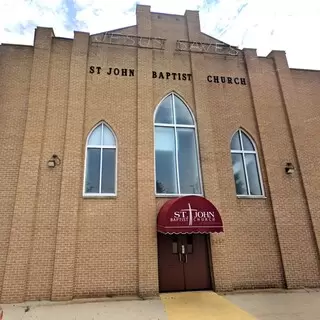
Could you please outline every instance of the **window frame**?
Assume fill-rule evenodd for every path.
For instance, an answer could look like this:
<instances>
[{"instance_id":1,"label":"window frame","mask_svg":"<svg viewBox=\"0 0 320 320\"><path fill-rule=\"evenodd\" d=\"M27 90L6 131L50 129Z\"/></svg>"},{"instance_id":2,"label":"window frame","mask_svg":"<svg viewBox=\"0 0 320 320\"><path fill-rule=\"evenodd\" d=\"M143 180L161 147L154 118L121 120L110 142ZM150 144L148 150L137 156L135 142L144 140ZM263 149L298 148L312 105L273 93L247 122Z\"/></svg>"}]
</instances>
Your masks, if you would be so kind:
<instances>
[{"instance_id":1,"label":"window frame","mask_svg":"<svg viewBox=\"0 0 320 320\"><path fill-rule=\"evenodd\" d=\"M248 194L237 194L237 190L235 186L236 197L241 198L260 198L264 199L266 198L265 193L260 165L259 157L256 145L254 141L250 135L244 130L240 128L234 132L231 138L229 146L230 150L231 157L232 159L232 154L240 154L243 162L244 169L245 181L248 192ZM251 193L248 175L246 163L246 159L245 155L247 154L251 154L255 155L256 163L261 191L261 195L252 195ZM249 140L252 144L254 150L245 150L243 146L243 142L242 135L243 133ZM240 150L231 149L232 144L232 140L237 133L239 133L240 146ZM232 170L234 183L235 185L234 172L233 167L232 165Z\"/></svg>"},{"instance_id":2,"label":"window frame","mask_svg":"<svg viewBox=\"0 0 320 320\"><path fill-rule=\"evenodd\" d=\"M199 146L197 125L196 120L192 111L185 100L178 94L174 92L171 92L162 98L155 109L153 119L153 137L154 141L153 145L154 153L154 190L155 196L160 198L163 197L169 198L170 197L178 197L192 195L204 196L202 176L202 171L200 159L200 153ZM168 127L174 129L175 155L176 168L177 184L178 193L157 193L156 165L156 159L155 136L155 131L156 127ZM198 165L199 181L200 193L189 193L185 194L180 192L179 162L178 159L178 147L177 128L190 128L194 130L195 138L197 163ZM172 112L173 120L174 124L160 123L156 123L155 120L157 112L160 106L165 99L169 97L171 95L173 103L173 114ZM189 111L193 121L193 125L176 124L176 116L174 96L175 96L181 100L188 111Z\"/></svg>"},{"instance_id":3,"label":"window frame","mask_svg":"<svg viewBox=\"0 0 320 320\"><path fill-rule=\"evenodd\" d=\"M117 183L118 161L118 144L117 137L115 133L111 127L104 121L101 121L93 127L87 135L85 147L84 175L83 178L83 198L112 198L117 196ZM93 149L100 149L100 161L99 184L99 188L101 191L102 168L102 154L104 149L115 149L115 164L114 168L115 172L114 181L114 193L90 193L86 192L86 181L87 159L88 148ZM115 146L109 145L92 145L88 146L89 139L94 131L102 125L101 135L101 139L103 139L103 126L106 126L110 131L113 136L115 142Z\"/></svg>"}]
</instances>

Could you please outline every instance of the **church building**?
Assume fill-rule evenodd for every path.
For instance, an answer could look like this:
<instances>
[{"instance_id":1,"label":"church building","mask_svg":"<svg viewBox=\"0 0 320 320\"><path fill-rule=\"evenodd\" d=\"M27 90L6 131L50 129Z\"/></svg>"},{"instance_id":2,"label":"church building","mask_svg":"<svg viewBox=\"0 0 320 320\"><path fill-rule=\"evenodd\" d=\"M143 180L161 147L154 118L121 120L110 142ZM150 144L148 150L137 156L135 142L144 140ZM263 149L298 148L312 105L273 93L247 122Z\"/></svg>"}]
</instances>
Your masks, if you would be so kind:
<instances>
[{"instance_id":1,"label":"church building","mask_svg":"<svg viewBox=\"0 0 320 320\"><path fill-rule=\"evenodd\" d=\"M52 28L36 27L33 45L0 44L0 303L36 300L66 300L89 297L133 296L151 297L163 292L202 290L221 292L245 289L320 287L320 173L318 169L320 156L320 71L289 68L285 52L275 50L265 57L258 56L255 49L239 49L201 32L198 12L187 10L183 16L152 12L150 6L136 5L136 25L96 34L75 31L73 39L56 37Z\"/></svg>"}]
</instances>

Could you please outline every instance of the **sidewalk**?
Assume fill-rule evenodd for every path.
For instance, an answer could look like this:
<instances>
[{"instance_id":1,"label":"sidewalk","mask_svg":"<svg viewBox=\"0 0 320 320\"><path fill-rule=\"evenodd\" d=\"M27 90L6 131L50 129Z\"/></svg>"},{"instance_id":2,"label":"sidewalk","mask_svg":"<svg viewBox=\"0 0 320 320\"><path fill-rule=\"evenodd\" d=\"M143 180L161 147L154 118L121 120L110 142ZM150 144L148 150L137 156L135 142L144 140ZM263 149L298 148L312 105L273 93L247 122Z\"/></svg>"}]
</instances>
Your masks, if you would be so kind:
<instances>
[{"instance_id":1,"label":"sidewalk","mask_svg":"<svg viewBox=\"0 0 320 320\"><path fill-rule=\"evenodd\" d=\"M237 305L244 310L261 320L320 320L320 289L306 289L302 290L292 290L277 292L254 292L230 294L225 296L229 301Z\"/></svg>"},{"instance_id":2,"label":"sidewalk","mask_svg":"<svg viewBox=\"0 0 320 320\"><path fill-rule=\"evenodd\" d=\"M162 303L160 299L144 300L131 300L135 298L130 297L128 301L123 301L122 297L120 301L112 301L112 299L105 299L105 301L97 302L78 302L65 303L43 302L32 302L14 305L2 305L4 312L4 316L3 320L168 320Z\"/></svg>"},{"instance_id":3,"label":"sidewalk","mask_svg":"<svg viewBox=\"0 0 320 320\"><path fill-rule=\"evenodd\" d=\"M162 294L160 299L142 300L134 297L110 298L95 300L77 300L69 302L30 302L13 305L1 305L4 310L4 320L187 320L191 319L200 320L237 320L248 319L271 320L320 320L320 289L312 290L274 291L235 293L219 296L212 292L193 292Z\"/></svg>"}]
</instances>

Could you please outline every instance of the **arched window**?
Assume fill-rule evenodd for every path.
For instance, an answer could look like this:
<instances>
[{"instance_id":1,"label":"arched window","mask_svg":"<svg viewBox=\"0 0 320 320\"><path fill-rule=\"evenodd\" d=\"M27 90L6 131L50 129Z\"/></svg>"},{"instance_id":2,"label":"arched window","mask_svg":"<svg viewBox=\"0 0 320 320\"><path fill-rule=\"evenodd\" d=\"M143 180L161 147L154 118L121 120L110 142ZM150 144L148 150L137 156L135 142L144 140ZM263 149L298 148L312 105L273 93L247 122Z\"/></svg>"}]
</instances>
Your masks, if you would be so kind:
<instances>
[{"instance_id":1,"label":"arched window","mask_svg":"<svg viewBox=\"0 0 320 320\"><path fill-rule=\"evenodd\" d=\"M190 110L184 102L176 95L171 93L160 103L155 112L154 127L155 125L155 148L156 194L169 195L202 194L197 137L196 127L194 118Z\"/></svg>"},{"instance_id":2,"label":"arched window","mask_svg":"<svg viewBox=\"0 0 320 320\"><path fill-rule=\"evenodd\" d=\"M231 151L233 170L236 189L237 195L259 196L263 195L263 188L260 171L259 165L258 156L255 145L253 140L241 129L234 133L231 142Z\"/></svg>"},{"instance_id":3,"label":"arched window","mask_svg":"<svg viewBox=\"0 0 320 320\"><path fill-rule=\"evenodd\" d=\"M104 123L100 123L92 130L87 139L86 150L85 172L84 191L84 195L96 195L100 196L115 195L116 191L116 139L114 134L110 128Z\"/></svg>"}]
</instances>

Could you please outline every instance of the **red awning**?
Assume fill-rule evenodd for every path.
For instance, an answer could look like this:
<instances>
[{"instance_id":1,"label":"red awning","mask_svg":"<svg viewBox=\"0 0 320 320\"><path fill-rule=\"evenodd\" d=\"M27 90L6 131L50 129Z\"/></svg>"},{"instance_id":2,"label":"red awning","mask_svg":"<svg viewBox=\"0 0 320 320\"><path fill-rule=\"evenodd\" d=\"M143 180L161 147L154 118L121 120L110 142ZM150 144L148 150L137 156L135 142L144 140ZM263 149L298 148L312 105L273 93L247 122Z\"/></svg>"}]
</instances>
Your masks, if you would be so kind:
<instances>
[{"instance_id":1,"label":"red awning","mask_svg":"<svg viewBox=\"0 0 320 320\"><path fill-rule=\"evenodd\" d=\"M157 223L157 231L166 234L181 234L202 233L223 232L223 225L221 217L218 211L210 201L200 196L183 196L185 197L175 198L166 202L161 208L158 214Z\"/></svg>"}]
</instances>

